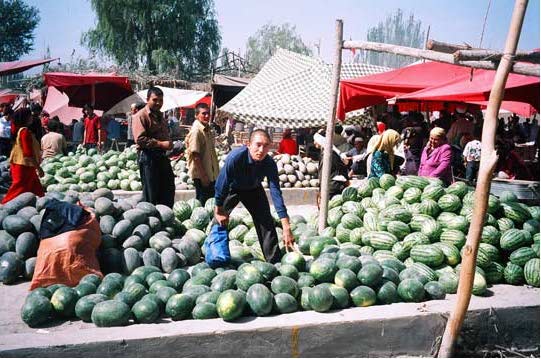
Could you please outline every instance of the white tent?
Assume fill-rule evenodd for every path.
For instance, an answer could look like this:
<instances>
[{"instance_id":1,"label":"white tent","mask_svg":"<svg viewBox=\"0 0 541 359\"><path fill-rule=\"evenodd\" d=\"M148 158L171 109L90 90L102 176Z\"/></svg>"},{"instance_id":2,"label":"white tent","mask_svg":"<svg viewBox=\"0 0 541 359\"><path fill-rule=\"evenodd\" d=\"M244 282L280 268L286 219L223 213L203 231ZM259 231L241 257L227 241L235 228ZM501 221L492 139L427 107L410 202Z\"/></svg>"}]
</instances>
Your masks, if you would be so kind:
<instances>
[{"instance_id":1,"label":"white tent","mask_svg":"<svg viewBox=\"0 0 541 359\"><path fill-rule=\"evenodd\" d=\"M192 106L198 101L207 95L207 92L201 91L178 89L159 86L155 86L162 90L164 94L164 101L160 112L164 112L175 108ZM115 105L104 114L106 115L111 115L129 112L132 103L146 103L148 89L138 91L138 92L126 98Z\"/></svg>"}]
</instances>

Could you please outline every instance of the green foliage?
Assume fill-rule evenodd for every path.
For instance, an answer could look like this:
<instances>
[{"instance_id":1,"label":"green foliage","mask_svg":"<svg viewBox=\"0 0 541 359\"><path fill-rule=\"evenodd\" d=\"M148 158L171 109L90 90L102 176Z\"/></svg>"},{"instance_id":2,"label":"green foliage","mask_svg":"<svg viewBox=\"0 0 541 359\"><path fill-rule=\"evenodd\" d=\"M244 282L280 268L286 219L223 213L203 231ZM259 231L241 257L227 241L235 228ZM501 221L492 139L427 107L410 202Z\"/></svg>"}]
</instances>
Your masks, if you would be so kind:
<instances>
[{"instance_id":1,"label":"green foliage","mask_svg":"<svg viewBox=\"0 0 541 359\"><path fill-rule=\"evenodd\" d=\"M221 38L217 20L215 16L213 0L159 0L153 1L121 0L91 0L92 7L96 14L97 20L96 27L83 34L81 42L91 50L96 51L111 58L119 65L133 70L140 69L161 73L174 71L178 75L188 79L194 79L201 73L206 74L210 72L211 62L218 54Z\"/></svg>"},{"instance_id":2,"label":"green foliage","mask_svg":"<svg viewBox=\"0 0 541 359\"><path fill-rule=\"evenodd\" d=\"M267 60L271 58L277 47L285 49L305 55L311 55L312 52L302 40L300 36L297 34L295 26L285 23L280 26L267 24L260 28L253 36L249 37L246 46L246 57L251 67L255 69L259 69L264 65Z\"/></svg>"},{"instance_id":3,"label":"green foliage","mask_svg":"<svg viewBox=\"0 0 541 359\"><path fill-rule=\"evenodd\" d=\"M39 10L35 7L27 5L21 0L0 0L0 61L13 61L17 60L22 56L28 53L33 49L34 37L33 32L37 26L40 20L39 14Z\"/></svg>"},{"instance_id":4,"label":"green foliage","mask_svg":"<svg viewBox=\"0 0 541 359\"><path fill-rule=\"evenodd\" d=\"M367 32L367 41L399 45L416 48L422 48L424 42L425 32L421 28L421 21L415 19L412 13L406 19L402 10L398 8L394 14L388 14L385 20L379 22L377 26L370 27ZM393 68L400 68L416 61L416 59L411 57L371 51L363 51L362 56L362 62L366 62L374 65L385 66Z\"/></svg>"}]
</instances>

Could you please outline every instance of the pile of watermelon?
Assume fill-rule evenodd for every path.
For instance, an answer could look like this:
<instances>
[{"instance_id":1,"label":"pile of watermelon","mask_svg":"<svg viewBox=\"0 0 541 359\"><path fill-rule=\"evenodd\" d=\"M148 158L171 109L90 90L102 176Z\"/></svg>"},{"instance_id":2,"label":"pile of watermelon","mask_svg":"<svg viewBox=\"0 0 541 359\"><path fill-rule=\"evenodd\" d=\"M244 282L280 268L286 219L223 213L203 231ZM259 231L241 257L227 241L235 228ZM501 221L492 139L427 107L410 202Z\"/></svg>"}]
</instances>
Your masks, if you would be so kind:
<instances>
[{"instance_id":1,"label":"pile of watermelon","mask_svg":"<svg viewBox=\"0 0 541 359\"><path fill-rule=\"evenodd\" d=\"M219 318L231 321L243 316L260 316L306 310L325 311L350 307L441 299L457 290L461 258L474 202L472 188L459 181L445 189L440 181L414 176L394 177L385 175L380 179L364 180L358 188L349 187L329 201L328 227L317 235L317 218L291 217L292 227L300 252L283 253L281 263L274 265L264 262L252 219L244 209L231 214L229 226L231 265L213 270L203 261L204 251L203 243L210 229L214 204L212 199L203 205L196 200L176 202L173 209L141 202L136 198L115 201L110 191L100 190L80 200L96 210L103 234L100 261L105 278L88 275L73 289L58 284L29 293L22 310L23 321L34 327L54 316L65 318L77 317L100 326L111 326L153 322L164 316L173 320ZM505 193L499 198L490 195L488 212L479 251L473 291L474 295L485 295L490 284L504 283L539 287L539 207L520 204L512 193ZM18 203L17 209L0 207L0 216L5 211L28 217L33 224L38 222L31 203ZM0 234L0 249L6 232L19 241L5 217L2 223L4 229ZM2 255L0 275L2 280L5 257L21 260L16 248ZM281 236L280 222L273 211L277 232ZM63 200L74 201L67 193Z\"/></svg>"},{"instance_id":2,"label":"pile of watermelon","mask_svg":"<svg viewBox=\"0 0 541 359\"><path fill-rule=\"evenodd\" d=\"M101 156L96 149L86 150L80 146L75 153L70 153L66 156L60 154L44 160L42 165L45 175L41 179L42 184L48 192L65 192L69 190L79 192L91 192L99 188L106 188L113 190L140 191L142 188L137 160L137 154L134 145L122 152L110 150Z\"/></svg>"},{"instance_id":3,"label":"pile of watermelon","mask_svg":"<svg viewBox=\"0 0 541 359\"><path fill-rule=\"evenodd\" d=\"M45 175L41 180L42 184L47 191L56 192L65 192L69 190L80 192L91 192L97 189L102 188L113 190L140 191L142 187L137 159L137 152L134 145L121 152L111 150L103 154L99 154L96 149L86 150L80 146L74 153L70 153L66 156L60 154L44 160L42 165ZM318 163L306 157L283 155L278 155L274 157L277 163L281 187L288 188L319 187ZM193 182L188 174L187 161L183 155L170 161L175 175L175 185L177 190L189 190L194 189ZM0 163L0 192L6 192L9 187L11 180L9 170L9 163L4 164ZM228 153L222 150L217 151L220 169L223 165ZM269 187L265 179L262 186Z\"/></svg>"},{"instance_id":4,"label":"pile of watermelon","mask_svg":"<svg viewBox=\"0 0 541 359\"><path fill-rule=\"evenodd\" d=\"M11 178L10 170L10 166L8 158L5 157L7 156L0 156L0 193L7 193L12 181Z\"/></svg>"}]
</instances>

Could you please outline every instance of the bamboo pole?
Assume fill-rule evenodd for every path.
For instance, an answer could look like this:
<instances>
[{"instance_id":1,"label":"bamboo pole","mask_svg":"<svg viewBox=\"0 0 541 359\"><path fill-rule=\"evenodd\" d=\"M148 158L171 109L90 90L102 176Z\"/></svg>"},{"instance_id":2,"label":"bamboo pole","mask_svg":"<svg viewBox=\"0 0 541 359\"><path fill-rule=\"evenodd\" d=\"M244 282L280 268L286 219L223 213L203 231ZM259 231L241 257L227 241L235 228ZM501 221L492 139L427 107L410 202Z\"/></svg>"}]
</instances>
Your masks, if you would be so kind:
<instances>
[{"instance_id":1,"label":"bamboo pole","mask_svg":"<svg viewBox=\"0 0 541 359\"><path fill-rule=\"evenodd\" d=\"M329 188L331 165L333 146L333 138L337 104L340 76L342 56L343 32L343 21L339 18L336 22L336 32L335 54L333 66L331 89L331 101L329 105L328 119L326 129L326 141L323 153L323 165L321 169L322 173L320 188L320 206L318 220L318 229L320 233L326 226L328 210Z\"/></svg>"},{"instance_id":2,"label":"bamboo pole","mask_svg":"<svg viewBox=\"0 0 541 359\"><path fill-rule=\"evenodd\" d=\"M512 66L512 62L517 46L523 22L528 0L516 0L514 9L502 59L498 67L490 95L486 114L483 126L483 134L480 166L475 194L475 205L462 258L460 276L455 307L447 323L439 351L438 357L450 357L453 353L453 348L463 323L471 297L478 248L486 214L493 171L498 159L495 148L495 140L499 108L504 96L505 85Z\"/></svg>"},{"instance_id":3,"label":"bamboo pole","mask_svg":"<svg viewBox=\"0 0 541 359\"><path fill-rule=\"evenodd\" d=\"M453 55L456 62L465 61L469 61L476 60L474 61L484 60L495 61L499 61L503 55L503 53L498 51L490 50L479 50L460 50L456 51ZM531 62L529 63L539 64L540 58L540 52L517 52L514 57L514 60L516 61Z\"/></svg>"},{"instance_id":4,"label":"bamboo pole","mask_svg":"<svg viewBox=\"0 0 541 359\"><path fill-rule=\"evenodd\" d=\"M496 70L498 65L490 61L463 61L455 62L453 54L443 53L431 50L426 50L396 45L379 43L364 41L344 41L343 46L344 49L360 49L381 52L393 53L394 54L421 58L441 62L460 65L462 66L474 68ZM534 65L518 63L512 63L512 73L539 77L540 74L539 65Z\"/></svg>"}]
</instances>

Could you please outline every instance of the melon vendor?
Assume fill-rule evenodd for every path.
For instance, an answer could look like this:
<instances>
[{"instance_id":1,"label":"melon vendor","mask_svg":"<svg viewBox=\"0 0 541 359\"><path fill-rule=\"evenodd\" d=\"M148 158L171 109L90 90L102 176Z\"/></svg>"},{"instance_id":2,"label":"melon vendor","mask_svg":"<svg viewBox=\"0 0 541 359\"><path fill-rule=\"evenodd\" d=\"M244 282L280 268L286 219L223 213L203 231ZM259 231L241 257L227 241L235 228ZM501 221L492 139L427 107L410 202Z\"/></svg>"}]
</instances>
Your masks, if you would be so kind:
<instances>
[{"instance_id":1,"label":"melon vendor","mask_svg":"<svg viewBox=\"0 0 541 359\"><path fill-rule=\"evenodd\" d=\"M138 152L138 163L140 171L144 200L153 204L162 204L172 208L174 202L175 189L174 176L170 162L165 152L173 147L167 124L160 110L163 104L163 93L161 89L157 87L150 87L147 93L147 105L133 116L132 125L134 140L136 144Z\"/></svg>"},{"instance_id":2,"label":"melon vendor","mask_svg":"<svg viewBox=\"0 0 541 359\"><path fill-rule=\"evenodd\" d=\"M261 183L266 176L269 184L271 197L277 213L281 221L283 232L283 240L286 250L292 248L294 241L287 212L279 185L278 171L276 163L268 154L271 142L270 136L265 130L257 129L252 132L250 138L248 146L243 146L232 151L228 156L217 178L215 188L215 219L221 226L226 226L231 212L240 201L252 216L261 248L267 262L275 263L280 261L280 252L276 230L269 203Z\"/></svg>"}]
</instances>

